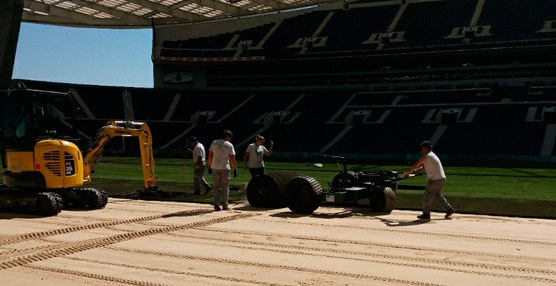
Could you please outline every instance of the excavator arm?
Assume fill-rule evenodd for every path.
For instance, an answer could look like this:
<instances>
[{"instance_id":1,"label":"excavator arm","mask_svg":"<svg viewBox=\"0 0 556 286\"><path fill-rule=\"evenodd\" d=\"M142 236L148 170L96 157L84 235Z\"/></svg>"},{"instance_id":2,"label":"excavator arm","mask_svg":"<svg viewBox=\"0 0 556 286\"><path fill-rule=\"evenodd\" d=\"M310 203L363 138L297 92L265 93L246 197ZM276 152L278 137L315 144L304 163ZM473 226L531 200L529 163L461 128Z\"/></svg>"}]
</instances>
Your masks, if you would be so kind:
<instances>
[{"instance_id":1,"label":"excavator arm","mask_svg":"<svg viewBox=\"0 0 556 286\"><path fill-rule=\"evenodd\" d=\"M141 161L145 191L155 191L157 187L156 185L157 177L155 174L155 167L152 146L152 137L151 132L148 126L145 122L119 121L109 121L106 125L99 129L98 133L96 134L91 143L91 149L84 157L84 182L88 184L91 180L90 175L99 161L103 153L105 147L113 137L137 137L139 140L141 155Z\"/></svg>"}]
</instances>

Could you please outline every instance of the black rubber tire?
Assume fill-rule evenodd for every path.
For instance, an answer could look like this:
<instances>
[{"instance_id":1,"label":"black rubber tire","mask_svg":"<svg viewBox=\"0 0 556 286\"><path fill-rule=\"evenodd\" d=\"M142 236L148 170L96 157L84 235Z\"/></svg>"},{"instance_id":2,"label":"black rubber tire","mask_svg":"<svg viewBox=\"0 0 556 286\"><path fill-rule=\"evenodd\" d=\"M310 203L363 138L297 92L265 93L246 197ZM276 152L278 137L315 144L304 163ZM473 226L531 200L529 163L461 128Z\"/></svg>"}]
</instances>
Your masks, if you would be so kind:
<instances>
[{"instance_id":1,"label":"black rubber tire","mask_svg":"<svg viewBox=\"0 0 556 286\"><path fill-rule=\"evenodd\" d=\"M52 192L43 192L37 194L37 199L35 203L35 214L43 216L53 216L59 214L63 208L63 201L59 194Z\"/></svg>"},{"instance_id":2,"label":"black rubber tire","mask_svg":"<svg viewBox=\"0 0 556 286\"><path fill-rule=\"evenodd\" d=\"M386 212L390 213L395 207L396 203L396 195L392 188L388 187L383 188L375 189L370 192L369 197L370 205L372 210L376 212Z\"/></svg>"},{"instance_id":3,"label":"black rubber tire","mask_svg":"<svg viewBox=\"0 0 556 286\"><path fill-rule=\"evenodd\" d=\"M331 184L331 190L335 190L357 186L359 185L359 182L357 174L353 171L348 171L345 175L345 180L346 180L345 184L342 184L344 179L344 174L340 173L339 173L333 177Z\"/></svg>"},{"instance_id":4,"label":"black rubber tire","mask_svg":"<svg viewBox=\"0 0 556 286\"><path fill-rule=\"evenodd\" d=\"M275 173L269 173L260 175L250 180L246 189L246 193L249 204L254 207L275 208L281 208L286 206L284 199L284 189L288 182L298 174L290 172L277 172Z\"/></svg>"},{"instance_id":5,"label":"black rubber tire","mask_svg":"<svg viewBox=\"0 0 556 286\"><path fill-rule=\"evenodd\" d=\"M105 191L100 189L90 188L74 188L70 189L61 190L60 194L63 199L65 208L76 208L95 209L99 209L104 208L107 203L108 197Z\"/></svg>"},{"instance_id":6,"label":"black rubber tire","mask_svg":"<svg viewBox=\"0 0 556 286\"><path fill-rule=\"evenodd\" d=\"M320 206L322 199L322 186L313 178L305 176L299 176L290 180L285 189L285 201L289 209L294 213L307 214L311 214Z\"/></svg>"}]
</instances>

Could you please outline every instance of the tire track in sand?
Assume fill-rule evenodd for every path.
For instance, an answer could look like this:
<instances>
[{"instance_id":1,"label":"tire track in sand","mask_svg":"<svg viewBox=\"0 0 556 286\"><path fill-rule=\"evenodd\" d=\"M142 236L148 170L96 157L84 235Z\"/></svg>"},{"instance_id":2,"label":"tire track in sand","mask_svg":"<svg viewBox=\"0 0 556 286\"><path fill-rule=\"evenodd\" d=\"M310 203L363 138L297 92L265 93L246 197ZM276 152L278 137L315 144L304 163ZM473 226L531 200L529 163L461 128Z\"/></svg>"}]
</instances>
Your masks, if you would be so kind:
<instances>
[{"instance_id":1,"label":"tire track in sand","mask_svg":"<svg viewBox=\"0 0 556 286\"><path fill-rule=\"evenodd\" d=\"M27 255L20 255L0 263L0 270L17 267L44 260L56 257L64 256L83 251L113 244L146 236L164 233L190 228L194 228L216 224L239 219L242 219L258 215L260 213L250 213L248 214L239 214L207 220L180 225L174 225L166 227L145 230L141 231L124 233L112 236L92 239L70 243L66 243L47 249L41 249L39 252ZM170 214L161 215L162 218ZM134 221L133 219L129 221Z\"/></svg>"},{"instance_id":2,"label":"tire track in sand","mask_svg":"<svg viewBox=\"0 0 556 286\"><path fill-rule=\"evenodd\" d=\"M503 265L505 266L485 263L461 262L443 259L437 259L413 257L400 255L384 254L369 252L352 251L339 249L336 245L331 248L304 246L297 244L285 244L264 242L248 241L244 239L229 239L215 238L203 235L169 233L165 234L174 237L199 239L198 243L210 245L218 245L226 247L232 247L250 249L256 248L264 251L288 253L289 254L313 255L334 258L342 258L342 255L347 255L368 257L377 259L396 260L417 263L412 267L430 268L430 265L424 266L423 263L436 265L457 267L476 268L510 272L535 274L556 276L556 270L541 269ZM349 258L355 260L369 261L378 263L393 264L393 263L375 260L356 258ZM309 251L323 254L306 253ZM329 255L325 253L337 254L335 255ZM556 260L552 261L556 264ZM552 280L555 284L556 280Z\"/></svg>"},{"instance_id":3,"label":"tire track in sand","mask_svg":"<svg viewBox=\"0 0 556 286\"><path fill-rule=\"evenodd\" d=\"M139 266L88 259L68 257L64 257L64 259L69 259L75 261L114 266L115 267L130 268L142 271L155 272L176 275L186 275L191 277L211 279L246 284L269 286L289 286L289 284L271 283L257 280L237 278L237 277L224 276L207 274L189 271L179 271L162 268L150 267L143 267ZM31 265L27 265L23 267L50 272L57 274L59 273L79 277L84 277L109 282L113 282L125 284L144 286L159 286L163 284L120 278L77 271L61 269L57 268Z\"/></svg>"},{"instance_id":4,"label":"tire track in sand","mask_svg":"<svg viewBox=\"0 0 556 286\"><path fill-rule=\"evenodd\" d=\"M251 235L280 238L286 238L327 243L334 243L351 244L364 246L368 246L399 249L417 251L432 251L436 253L443 253L451 255L464 255L475 256L480 255L488 257L497 258L504 257L505 260L522 261L526 257L519 255L506 255L495 253L490 253L473 251L469 251L450 249L432 248L386 243L345 239L338 239L304 235L292 235L280 233L253 231L247 231L226 229L225 232L243 235ZM541 258L535 257L531 259L531 263L541 261L551 263L556 263L556 259ZM214 229L209 226L197 228L197 229L209 232L217 231L225 231L221 229Z\"/></svg>"},{"instance_id":5,"label":"tire track in sand","mask_svg":"<svg viewBox=\"0 0 556 286\"><path fill-rule=\"evenodd\" d=\"M108 221L85 225L68 227L64 228L38 232L34 232L17 235L9 236L0 239L0 245L6 245L25 241L29 240L70 233L85 230L89 230L122 224L134 223L158 219L167 217L180 216L189 216L203 214L212 212L212 210L204 209L195 209L184 211L155 215L123 220Z\"/></svg>"},{"instance_id":6,"label":"tire track in sand","mask_svg":"<svg viewBox=\"0 0 556 286\"><path fill-rule=\"evenodd\" d=\"M327 249L316 247L299 246L294 244L282 245L267 243L233 240L211 239L217 242L206 242L212 238L202 237L204 241L196 242L213 246L217 245L225 247L232 247L250 250L256 249L252 245L258 245L257 249L263 251L297 255L315 256L325 258L346 259L352 261L360 261L386 265L428 269L433 270L455 272L485 276L513 279L518 279L526 281L537 281L545 283L556 284L556 278L554 279L525 275L518 275L513 273L525 273L535 275L548 275L556 277L556 271L512 266L506 266L484 263L461 262L442 259L415 258L398 255L390 255L331 249ZM232 242L240 244L250 244L248 245L241 245L219 244L218 242ZM494 273L488 271L499 271L512 273L512 274ZM456 269L452 267L462 267L468 269ZM123 251L126 249L121 249L111 248L117 250ZM352 255L348 258L342 255ZM316 253L308 253L307 251L318 252ZM352 257L354 256L364 256L362 257Z\"/></svg>"},{"instance_id":7,"label":"tire track in sand","mask_svg":"<svg viewBox=\"0 0 556 286\"><path fill-rule=\"evenodd\" d=\"M376 232L398 233L402 235L412 234L413 235L421 235L441 237L457 238L470 240L491 241L508 243L509 242L523 244L539 245L552 246L556 246L556 242L533 240L511 239L496 237L492 237L460 234L417 231L407 230L393 229L377 228L360 226L340 225L334 225L318 223L312 223L284 220L276 220L261 218L257 218L254 220L265 222L280 223L297 225L334 228L340 228L365 230Z\"/></svg>"},{"instance_id":8,"label":"tire track in sand","mask_svg":"<svg viewBox=\"0 0 556 286\"><path fill-rule=\"evenodd\" d=\"M444 286L443 284L429 283L395 278L364 274L339 271L335 271L320 269L309 268L305 267L276 264L244 261L225 258L219 258L213 257L171 253L169 252L163 252L140 249L133 249L118 247L110 247L110 249L141 254L176 258L199 261L204 261L212 263L223 263L237 266L238 265L284 271L294 271L304 273L335 276L339 276L359 279L364 280L371 280L379 282L394 283L402 285L425 286ZM125 265L119 265L122 266L134 268L137 266ZM165 268L163 271L167 271Z\"/></svg>"}]
</instances>

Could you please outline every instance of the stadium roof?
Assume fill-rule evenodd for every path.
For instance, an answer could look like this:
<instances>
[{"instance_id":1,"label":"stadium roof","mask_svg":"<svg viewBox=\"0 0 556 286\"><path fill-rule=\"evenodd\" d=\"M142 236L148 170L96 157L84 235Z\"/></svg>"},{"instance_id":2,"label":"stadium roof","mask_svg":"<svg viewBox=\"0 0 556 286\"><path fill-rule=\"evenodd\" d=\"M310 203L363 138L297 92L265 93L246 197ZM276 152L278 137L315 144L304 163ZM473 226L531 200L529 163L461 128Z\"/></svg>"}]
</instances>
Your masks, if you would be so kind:
<instances>
[{"instance_id":1,"label":"stadium roof","mask_svg":"<svg viewBox=\"0 0 556 286\"><path fill-rule=\"evenodd\" d=\"M167 24L190 23L254 15L259 14L294 9L338 1L339 0L24 0L23 21L27 22L86 27L113 28L136 28L152 26L153 21L155 25Z\"/></svg>"}]
</instances>

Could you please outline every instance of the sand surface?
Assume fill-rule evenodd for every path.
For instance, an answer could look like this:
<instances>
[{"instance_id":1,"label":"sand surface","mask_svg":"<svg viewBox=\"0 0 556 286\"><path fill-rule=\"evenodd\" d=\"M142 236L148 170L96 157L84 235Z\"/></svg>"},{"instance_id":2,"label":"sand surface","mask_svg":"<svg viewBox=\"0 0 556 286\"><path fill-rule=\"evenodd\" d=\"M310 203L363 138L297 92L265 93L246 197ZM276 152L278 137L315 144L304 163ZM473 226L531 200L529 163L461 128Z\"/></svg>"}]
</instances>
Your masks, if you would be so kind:
<instances>
[{"instance_id":1,"label":"sand surface","mask_svg":"<svg viewBox=\"0 0 556 286\"><path fill-rule=\"evenodd\" d=\"M312 215L297 215L286 209L259 209L242 203L233 205L231 210L215 212L210 205L203 204L111 199L105 209L97 210L65 210L55 217L39 217L0 213L0 285L30 285L53 286L80 285L350 285L556 285L556 221L552 220L455 214L453 219L445 219L441 213L433 213L430 222L416 220L419 212L395 210L390 214L374 213L369 210L322 206Z\"/></svg>"}]
</instances>

